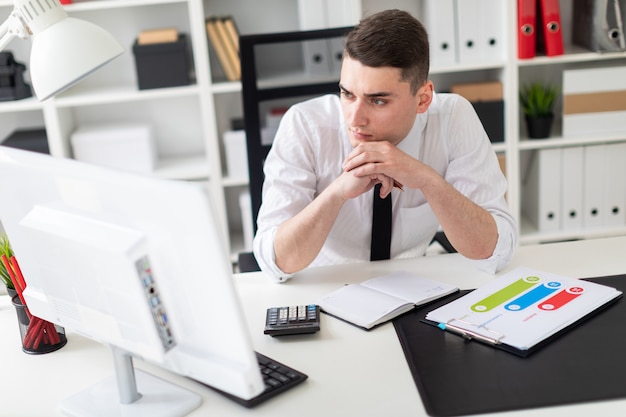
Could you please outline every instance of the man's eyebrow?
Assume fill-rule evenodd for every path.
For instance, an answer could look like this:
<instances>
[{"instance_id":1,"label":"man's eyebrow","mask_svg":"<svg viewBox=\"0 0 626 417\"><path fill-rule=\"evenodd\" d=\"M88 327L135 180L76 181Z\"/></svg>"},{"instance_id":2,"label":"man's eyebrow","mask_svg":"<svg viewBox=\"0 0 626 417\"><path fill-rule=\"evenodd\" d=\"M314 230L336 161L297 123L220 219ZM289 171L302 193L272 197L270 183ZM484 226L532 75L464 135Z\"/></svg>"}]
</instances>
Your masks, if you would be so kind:
<instances>
[{"instance_id":1,"label":"man's eyebrow","mask_svg":"<svg viewBox=\"0 0 626 417\"><path fill-rule=\"evenodd\" d=\"M393 93L389 92L378 92L374 93L366 93L365 96L369 98L388 97L393 95Z\"/></svg>"},{"instance_id":2,"label":"man's eyebrow","mask_svg":"<svg viewBox=\"0 0 626 417\"><path fill-rule=\"evenodd\" d=\"M382 91L384 92L368 93L364 94L365 97L372 98L384 97L388 97L393 95L394 94L390 92L386 92ZM351 92L343 86L344 85L339 84L340 91L341 90L347 92Z\"/></svg>"}]
</instances>

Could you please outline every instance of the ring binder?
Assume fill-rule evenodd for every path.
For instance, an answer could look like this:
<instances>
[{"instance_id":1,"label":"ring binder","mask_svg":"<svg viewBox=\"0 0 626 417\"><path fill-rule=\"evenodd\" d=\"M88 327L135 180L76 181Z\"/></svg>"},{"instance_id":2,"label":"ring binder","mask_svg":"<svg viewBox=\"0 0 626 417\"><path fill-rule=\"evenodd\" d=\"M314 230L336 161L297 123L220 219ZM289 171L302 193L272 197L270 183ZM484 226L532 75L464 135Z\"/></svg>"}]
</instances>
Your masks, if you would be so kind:
<instances>
[{"instance_id":1,"label":"ring binder","mask_svg":"<svg viewBox=\"0 0 626 417\"><path fill-rule=\"evenodd\" d=\"M626 50L626 41L624 32L623 21L626 16L626 0L574 0L573 5L573 24L576 29L573 33L573 42L578 45L588 48L596 52L609 52L622 51Z\"/></svg>"}]
</instances>

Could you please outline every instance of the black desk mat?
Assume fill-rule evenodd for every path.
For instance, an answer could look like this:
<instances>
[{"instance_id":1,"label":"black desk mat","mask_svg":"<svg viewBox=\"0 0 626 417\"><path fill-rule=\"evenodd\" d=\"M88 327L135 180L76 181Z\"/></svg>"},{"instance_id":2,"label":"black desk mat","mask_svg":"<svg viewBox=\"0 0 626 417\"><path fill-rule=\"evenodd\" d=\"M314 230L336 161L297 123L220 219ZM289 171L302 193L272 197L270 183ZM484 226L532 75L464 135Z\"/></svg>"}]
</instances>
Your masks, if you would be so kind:
<instances>
[{"instance_id":1,"label":"black desk mat","mask_svg":"<svg viewBox=\"0 0 626 417\"><path fill-rule=\"evenodd\" d=\"M393 322L422 401L429 415L443 417L533 408L626 397L626 302L624 298L558 337L528 357L523 358L493 347L465 339L422 322L428 312L466 293L462 291L397 318ZM626 293L626 274L589 279L596 282L614 287Z\"/></svg>"}]
</instances>

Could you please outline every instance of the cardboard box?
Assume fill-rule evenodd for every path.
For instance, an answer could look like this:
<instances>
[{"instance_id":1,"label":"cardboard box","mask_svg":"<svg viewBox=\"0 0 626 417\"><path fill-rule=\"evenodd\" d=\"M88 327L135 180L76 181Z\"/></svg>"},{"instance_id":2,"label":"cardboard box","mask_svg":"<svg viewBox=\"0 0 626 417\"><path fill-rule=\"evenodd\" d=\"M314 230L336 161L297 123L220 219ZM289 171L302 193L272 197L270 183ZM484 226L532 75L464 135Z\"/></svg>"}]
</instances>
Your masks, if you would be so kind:
<instances>
[{"instance_id":1,"label":"cardboard box","mask_svg":"<svg viewBox=\"0 0 626 417\"><path fill-rule=\"evenodd\" d=\"M133 51L134 55L139 89L147 89L169 87L187 85L191 83L187 39L184 34L180 34L178 40L174 42L154 43L141 45L136 41L133 46Z\"/></svg>"},{"instance_id":2,"label":"cardboard box","mask_svg":"<svg viewBox=\"0 0 626 417\"><path fill-rule=\"evenodd\" d=\"M157 154L151 127L145 124L107 124L97 125L82 125L70 136L75 159L86 162L118 169L137 172L152 172L156 166Z\"/></svg>"},{"instance_id":3,"label":"cardboard box","mask_svg":"<svg viewBox=\"0 0 626 417\"><path fill-rule=\"evenodd\" d=\"M489 81L487 82L480 82L451 85L451 92L463 96L470 102L495 101L503 101L503 90L502 83L498 81Z\"/></svg>"},{"instance_id":4,"label":"cardboard box","mask_svg":"<svg viewBox=\"0 0 626 417\"><path fill-rule=\"evenodd\" d=\"M456 84L451 86L451 92L462 96L471 102L491 142L495 143L504 141L504 107L502 83L498 81L491 81L487 82L481 82L461 84Z\"/></svg>"},{"instance_id":5,"label":"cardboard box","mask_svg":"<svg viewBox=\"0 0 626 417\"><path fill-rule=\"evenodd\" d=\"M623 133L626 129L626 76L626 66L570 70L563 71L563 137L569 137Z\"/></svg>"}]
</instances>

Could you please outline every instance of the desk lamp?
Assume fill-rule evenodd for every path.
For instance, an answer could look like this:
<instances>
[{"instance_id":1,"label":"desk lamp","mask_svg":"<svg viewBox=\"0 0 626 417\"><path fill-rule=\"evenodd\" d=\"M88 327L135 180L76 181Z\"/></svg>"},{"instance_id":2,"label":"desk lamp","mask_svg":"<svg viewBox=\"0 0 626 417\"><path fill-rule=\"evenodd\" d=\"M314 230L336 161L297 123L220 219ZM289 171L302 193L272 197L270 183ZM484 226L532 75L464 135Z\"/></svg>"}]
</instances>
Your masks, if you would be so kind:
<instances>
[{"instance_id":1,"label":"desk lamp","mask_svg":"<svg viewBox=\"0 0 626 417\"><path fill-rule=\"evenodd\" d=\"M48 99L73 85L123 52L122 46L107 32L92 23L69 17L58 0L15 0L13 10L6 21L0 25L0 51L15 37L26 39L33 36L30 60L30 73L31 83L36 96L41 101Z\"/></svg>"}]
</instances>

